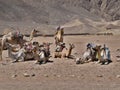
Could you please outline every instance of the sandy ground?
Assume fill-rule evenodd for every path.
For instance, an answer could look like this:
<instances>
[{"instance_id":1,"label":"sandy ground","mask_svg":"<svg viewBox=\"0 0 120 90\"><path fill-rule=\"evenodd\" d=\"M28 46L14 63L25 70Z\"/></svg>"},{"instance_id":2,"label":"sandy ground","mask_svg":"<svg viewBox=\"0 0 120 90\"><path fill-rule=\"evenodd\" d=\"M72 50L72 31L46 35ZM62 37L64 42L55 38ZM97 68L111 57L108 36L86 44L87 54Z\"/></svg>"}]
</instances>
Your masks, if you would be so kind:
<instances>
[{"instance_id":1,"label":"sandy ground","mask_svg":"<svg viewBox=\"0 0 120 90\"><path fill-rule=\"evenodd\" d=\"M72 53L75 57L80 57L84 51L85 49L85 45L89 42L91 42L104 45L104 43L110 48L111 52L111 57L113 62L108 65L100 65L93 62L85 64L80 65L76 65L74 60L72 59L55 59L51 57L50 60L52 62L45 64L41 65L37 65L36 66L35 61L28 61L15 63L11 63L11 59L7 58L7 51L4 51L4 60L0 62L0 90L120 90L120 77L119 79L120 71L120 62L117 62L117 60L116 56L120 54L120 53L116 52L116 50L120 48L120 36L65 36L64 39L66 43L67 47L69 43L73 43L75 44L75 48ZM39 41L41 43L45 41L53 42L54 44L54 38L52 37L37 37L33 40L35 41ZM51 55L54 51L54 50L55 44L51 45ZM27 73L30 77L26 77L22 74Z\"/></svg>"}]
</instances>

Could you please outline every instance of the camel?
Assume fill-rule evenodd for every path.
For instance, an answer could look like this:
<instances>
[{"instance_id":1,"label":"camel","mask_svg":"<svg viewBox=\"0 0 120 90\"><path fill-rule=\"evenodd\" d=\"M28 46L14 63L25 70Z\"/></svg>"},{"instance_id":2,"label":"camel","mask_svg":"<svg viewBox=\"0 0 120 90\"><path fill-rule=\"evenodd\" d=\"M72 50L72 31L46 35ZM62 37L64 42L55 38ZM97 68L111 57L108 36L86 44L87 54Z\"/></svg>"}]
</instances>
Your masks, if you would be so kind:
<instances>
[{"instance_id":1,"label":"camel","mask_svg":"<svg viewBox=\"0 0 120 90\"><path fill-rule=\"evenodd\" d=\"M12 44L16 43L16 44L20 42L21 42L22 38L23 40L23 35L19 32L18 31L14 32L10 32L2 37L0 40L0 58L2 61L2 51L5 50L6 50L6 45L5 47L6 42L8 42Z\"/></svg>"},{"instance_id":2,"label":"camel","mask_svg":"<svg viewBox=\"0 0 120 90\"><path fill-rule=\"evenodd\" d=\"M54 58L58 58L56 57L62 58L60 57L65 58L71 58L71 54L74 47L75 48L74 44L69 44L69 48L68 49L64 48L63 49L61 52L55 52L54 54Z\"/></svg>"},{"instance_id":3,"label":"camel","mask_svg":"<svg viewBox=\"0 0 120 90\"><path fill-rule=\"evenodd\" d=\"M43 48L43 50L40 50L39 55L39 60L35 63L38 64L44 64L49 60L49 56L48 53L50 52L46 52Z\"/></svg>"},{"instance_id":4,"label":"camel","mask_svg":"<svg viewBox=\"0 0 120 90\"><path fill-rule=\"evenodd\" d=\"M23 35L21 34L19 33L21 32L10 32L2 37L2 39L0 43L1 44L1 48L0 53L1 59L2 61L2 52L5 48L5 44L7 43L14 44L20 44L21 48L24 44L25 43L27 43L31 41L36 33L40 32L38 31L34 29L35 30L32 30L30 35L30 39L28 40L23 39Z\"/></svg>"},{"instance_id":5,"label":"camel","mask_svg":"<svg viewBox=\"0 0 120 90\"><path fill-rule=\"evenodd\" d=\"M39 56L37 52L36 53L36 49L34 45L30 44L28 46L24 46L21 48L16 50L16 48L19 48L15 45L13 45L9 43L7 43L7 46L6 44L8 51L8 53L9 57L13 59L13 63L16 62L18 62L21 58L21 61L24 61L30 59L37 59L35 60L39 59ZM19 45L19 47L20 47L20 46Z\"/></svg>"},{"instance_id":6,"label":"camel","mask_svg":"<svg viewBox=\"0 0 120 90\"><path fill-rule=\"evenodd\" d=\"M69 44L69 48L67 49L63 49L62 53L62 57L63 57L66 58L64 57L71 58L71 55L72 51L75 47L75 45L73 44Z\"/></svg>"},{"instance_id":7,"label":"camel","mask_svg":"<svg viewBox=\"0 0 120 90\"><path fill-rule=\"evenodd\" d=\"M60 43L56 45L56 47L55 51L53 55L54 58L58 58L57 57L61 58L62 54L61 56L61 53L64 48L66 48L65 43L59 42Z\"/></svg>"},{"instance_id":8,"label":"camel","mask_svg":"<svg viewBox=\"0 0 120 90\"><path fill-rule=\"evenodd\" d=\"M34 35L36 35L39 31L35 29L31 31L30 36L29 42L30 41L32 41L34 37Z\"/></svg>"},{"instance_id":9,"label":"camel","mask_svg":"<svg viewBox=\"0 0 120 90\"><path fill-rule=\"evenodd\" d=\"M14 45L7 43L6 42L6 46L8 50L8 56L13 59L13 62L17 62L20 58L23 62L24 60L25 54L25 50L26 49L22 48L15 52L14 53L13 48L15 48L15 45Z\"/></svg>"},{"instance_id":10,"label":"camel","mask_svg":"<svg viewBox=\"0 0 120 90\"><path fill-rule=\"evenodd\" d=\"M56 46L59 42L63 42L63 40L64 28L59 27L58 26L57 31L55 34L55 42Z\"/></svg>"},{"instance_id":11,"label":"camel","mask_svg":"<svg viewBox=\"0 0 120 90\"><path fill-rule=\"evenodd\" d=\"M5 43L7 42L13 44L20 44L22 39L23 39L23 35L18 31L14 31L16 32L9 32L8 34L4 35L3 36L1 42L2 48L4 51L5 47Z\"/></svg>"},{"instance_id":12,"label":"camel","mask_svg":"<svg viewBox=\"0 0 120 90\"><path fill-rule=\"evenodd\" d=\"M82 57L80 58L76 58L76 64L80 64L87 63L91 61L95 61L98 60L99 62L100 58L100 51L101 45L97 45L90 43L88 43L87 46L87 48L85 52L84 52Z\"/></svg>"},{"instance_id":13,"label":"camel","mask_svg":"<svg viewBox=\"0 0 120 90\"><path fill-rule=\"evenodd\" d=\"M76 64L80 64L87 63L93 60L94 58L94 53L95 53L91 47L88 47L85 52L84 52L82 57L80 58L76 58Z\"/></svg>"},{"instance_id":14,"label":"camel","mask_svg":"<svg viewBox=\"0 0 120 90\"><path fill-rule=\"evenodd\" d=\"M101 49L100 54L101 55L100 62L103 66L104 63L106 65L110 63L111 62L110 51L108 47L107 48L105 44L104 43L104 47Z\"/></svg>"},{"instance_id":15,"label":"camel","mask_svg":"<svg viewBox=\"0 0 120 90\"><path fill-rule=\"evenodd\" d=\"M20 42L22 42L22 45L21 46L25 45L23 44L31 43L31 41L32 41L34 37L39 31L35 29L33 29L30 34L30 36L28 40L24 39ZM25 37L25 36L24 35L24 37Z\"/></svg>"},{"instance_id":16,"label":"camel","mask_svg":"<svg viewBox=\"0 0 120 90\"><path fill-rule=\"evenodd\" d=\"M37 64L45 64L48 60L49 62L50 54L50 45L53 43L42 43L44 44L40 46L39 53L39 58L36 63Z\"/></svg>"}]
</instances>

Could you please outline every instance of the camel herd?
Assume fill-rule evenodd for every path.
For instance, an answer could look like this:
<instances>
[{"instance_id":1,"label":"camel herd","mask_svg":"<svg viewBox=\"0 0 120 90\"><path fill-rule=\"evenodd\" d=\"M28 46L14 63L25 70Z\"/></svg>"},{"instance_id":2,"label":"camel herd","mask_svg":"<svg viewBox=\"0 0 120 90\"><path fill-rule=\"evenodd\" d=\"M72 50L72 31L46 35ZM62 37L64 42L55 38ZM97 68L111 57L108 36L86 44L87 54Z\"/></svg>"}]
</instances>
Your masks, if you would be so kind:
<instances>
[{"instance_id":1,"label":"camel herd","mask_svg":"<svg viewBox=\"0 0 120 90\"><path fill-rule=\"evenodd\" d=\"M36 64L44 64L49 61L49 59L51 56L50 49L50 45L53 43L44 42L41 44L38 43L40 42L33 41L34 34L35 35L40 31L34 30L31 31L30 35L29 40L24 39L23 37L25 37L24 35L17 31L13 32L10 32L3 36L0 40L0 56L2 61L2 54L3 50L8 50L8 57L10 57L11 58L13 63L15 62L29 60L27 59L32 59L36 60ZM110 52L109 48L105 45L102 47L101 45L97 45L92 43L88 43L86 47L86 51L84 53L81 58L74 57L71 55L72 51L75 47L75 45L71 43L70 43L68 48L67 48L65 43L63 42L64 28L58 27L54 37L55 41L55 45L56 47L54 53L52 55L53 58L70 58L75 59L76 63L77 64L81 64L93 61L97 61L98 63L105 64L109 64L111 61L110 56Z\"/></svg>"},{"instance_id":2,"label":"camel herd","mask_svg":"<svg viewBox=\"0 0 120 90\"><path fill-rule=\"evenodd\" d=\"M95 63L100 63L102 65L106 65L110 63L111 61L112 63L111 58L111 56L110 51L108 47L107 48L105 44L104 43L103 48L101 45L97 45L93 43L88 43L86 47L87 47L86 51L84 52L82 57L80 58L76 58L76 64L80 64L87 63L93 61L98 61Z\"/></svg>"}]
</instances>

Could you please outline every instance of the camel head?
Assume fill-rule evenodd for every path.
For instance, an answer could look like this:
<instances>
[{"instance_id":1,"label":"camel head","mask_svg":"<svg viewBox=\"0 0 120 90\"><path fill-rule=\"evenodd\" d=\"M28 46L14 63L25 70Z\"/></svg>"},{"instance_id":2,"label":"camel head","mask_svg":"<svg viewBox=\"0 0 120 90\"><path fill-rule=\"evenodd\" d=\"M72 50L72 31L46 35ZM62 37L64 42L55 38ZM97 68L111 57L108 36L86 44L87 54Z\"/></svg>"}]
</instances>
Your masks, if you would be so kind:
<instances>
[{"instance_id":1,"label":"camel head","mask_svg":"<svg viewBox=\"0 0 120 90\"><path fill-rule=\"evenodd\" d=\"M83 58L76 58L75 60L76 64L84 64L85 62Z\"/></svg>"},{"instance_id":2,"label":"camel head","mask_svg":"<svg viewBox=\"0 0 120 90\"><path fill-rule=\"evenodd\" d=\"M16 39L23 39L23 34L22 34L18 31L14 31L16 32L10 33L12 34L11 38Z\"/></svg>"},{"instance_id":3,"label":"camel head","mask_svg":"<svg viewBox=\"0 0 120 90\"><path fill-rule=\"evenodd\" d=\"M62 27L61 29L61 26L58 26L56 30L57 30L55 35L58 34L59 30L63 36L64 32L64 28Z\"/></svg>"},{"instance_id":4,"label":"camel head","mask_svg":"<svg viewBox=\"0 0 120 90\"><path fill-rule=\"evenodd\" d=\"M71 49L75 48L75 45L73 44L69 44L70 48Z\"/></svg>"},{"instance_id":5,"label":"camel head","mask_svg":"<svg viewBox=\"0 0 120 90\"><path fill-rule=\"evenodd\" d=\"M43 42L43 44L39 46L40 48L41 49L38 51L41 51L39 52L44 51L47 57L50 55L50 46L52 43L47 42Z\"/></svg>"},{"instance_id":6,"label":"camel head","mask_svg":"<svg viewBox=\"0 0 120 90\"><path fill-rule=\"evenodd\" d=\"M101 49L101 45L96 45L96 48L94 49L99 50Z\"/></svg>"},{"instance_id":7,"label":"camel head","mask_svg":"<svg viewBox=\"0 0 120 90\"><path fill-rule=\"evenodd\" d=\"M61 26L59 26L55 29L57 30L60 30Z\"/></svg>"},{"instance_id":8,"label":"camel head","mask_svg":"<svg viewBox=\"0 0 120 90\"><path fill-rule=\"evenodd\" d=\"M38 32L39 34L39 31L35 29L32 31L33 36L34 34L35 36Z\"/></svg>"}]
</instances>

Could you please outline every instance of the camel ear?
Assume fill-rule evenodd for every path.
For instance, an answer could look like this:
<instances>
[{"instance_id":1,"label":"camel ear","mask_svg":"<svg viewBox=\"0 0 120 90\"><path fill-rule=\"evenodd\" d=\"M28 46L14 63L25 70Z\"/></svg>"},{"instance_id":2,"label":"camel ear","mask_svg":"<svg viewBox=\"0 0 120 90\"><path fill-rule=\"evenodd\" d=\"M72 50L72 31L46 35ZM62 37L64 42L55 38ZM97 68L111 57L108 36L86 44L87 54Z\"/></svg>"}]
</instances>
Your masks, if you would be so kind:
<instances>
[{"instance_id":1,"label":"camel ear","mask_svg":"<svg viewBox=\"0 0 120 90\"><path fill-rule=\"evenodd\" d=\"M61 28L61 30L64 30L64 28Z\"/></svg>"},{"instance_id":2,"label":"camel ear","mask_svg":"<svg viewBox=\"0 0 120 90\"><path fill-rule=\"evenodd\" d=\"M72 48L75 48L75 46L76 45L72 44Z\"/></svg>"},{"instance_id":3,"label":"camel ear","mask_svg":"<svg viewBox=\"0 0 120 90\"><path fill-rule=\"evenodd\" d=\"M73 44L69 43L70 46L73 46L71 45Z\"/></svg>"},{"instance_id":4,"label":"camel ear","mask_svg":"<svg viewBox=\"0 0 120 90\"><path fill-rule=\"evenodd\" d=\"M37 32L35 33L40 32L38 30L34 29L34 32Z\"/></svg>"},{"instance_id":5,"label":"camel ear","mask_svg":"<svg viewBox=\"0 0 120 90\"><path fill-rule=\"evenodd\" d=\"M60 30L61 26L59 26L58 25L57 30Z\"/></svg>"}]
</instances>

